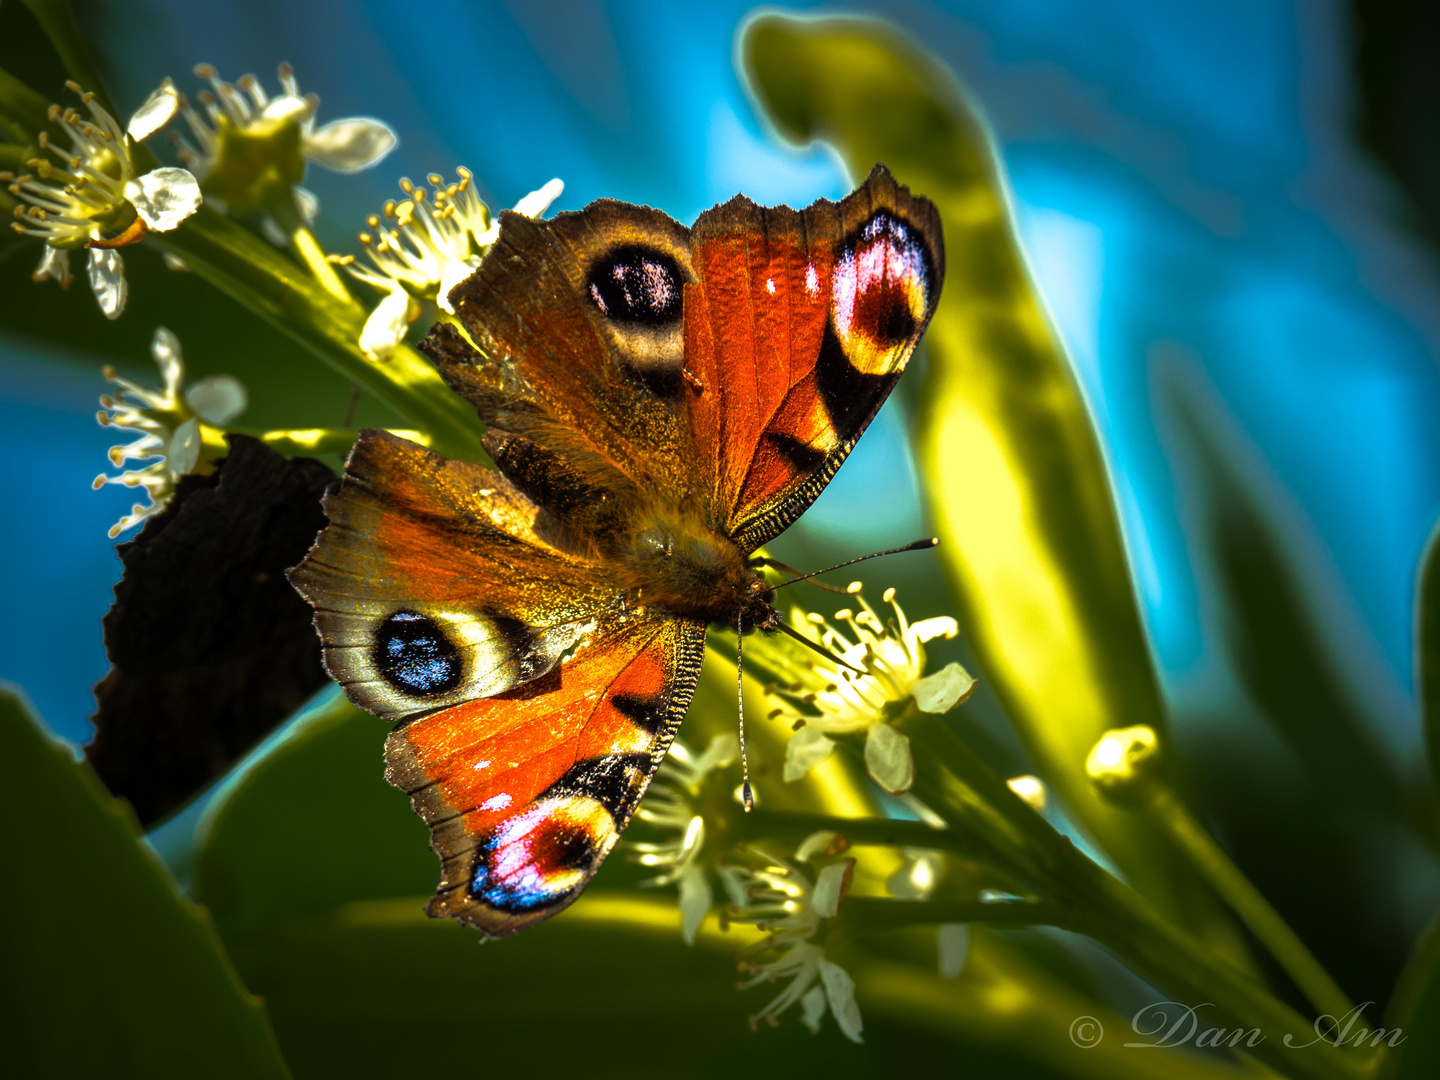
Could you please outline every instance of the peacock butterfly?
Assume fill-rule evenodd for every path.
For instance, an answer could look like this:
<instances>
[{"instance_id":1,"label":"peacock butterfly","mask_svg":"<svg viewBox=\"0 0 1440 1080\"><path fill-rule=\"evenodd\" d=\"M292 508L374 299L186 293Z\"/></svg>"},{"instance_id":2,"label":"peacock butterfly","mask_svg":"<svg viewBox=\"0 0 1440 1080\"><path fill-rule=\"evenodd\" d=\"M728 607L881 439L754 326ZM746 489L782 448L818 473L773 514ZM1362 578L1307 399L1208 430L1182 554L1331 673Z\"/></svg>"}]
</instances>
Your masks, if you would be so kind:
<instances>
[{"instance_id":1,"label":"peacock butterfly","mask_svg":"<svg viewBox=\"0 0 1440 1080\"><path fill-rule=\"evenodd\" d=\"M671 742L696 688L709 623L769 632L782 626L754 551L789 526L817 498L895 385L935 309L943 277L942 231L936 210L877 165L863 186L838 203L822 199L804 210L760 207L741 195L702 214L689 230L658 210L605 199L545 222L502 211L499 239L474 274L448 294L460 324L437 323L422 345L449 385L477 407L496 470L446 458L381 431L364 431L324 505L330 523L290 580L315 609L327 669L356 704L398 724L386 741L387 773L430 826L443 875L427 913L461 920L493 938L523 930L571 904L617 841Z\"/></svg>"}]
</instances>

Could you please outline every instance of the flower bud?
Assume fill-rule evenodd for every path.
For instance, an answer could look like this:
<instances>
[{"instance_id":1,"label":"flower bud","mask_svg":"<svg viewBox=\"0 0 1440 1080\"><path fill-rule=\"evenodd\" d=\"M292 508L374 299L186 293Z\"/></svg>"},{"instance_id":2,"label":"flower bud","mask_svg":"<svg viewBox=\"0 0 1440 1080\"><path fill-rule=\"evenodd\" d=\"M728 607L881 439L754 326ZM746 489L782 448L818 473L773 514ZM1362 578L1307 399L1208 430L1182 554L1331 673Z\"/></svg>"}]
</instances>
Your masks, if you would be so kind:
<instances>
[{"instance_id":1,"label":"flower bud","mask_svg":"<svg viewBox=\"0 0 1440 1080\"><path fill-rule=\"evenodd\" d=\"M1135 804L1147 795L1160 776L1161 757L1157 734L1148 725L1108 730L1095 745L1087 757L1086 772L1095 787L1108 800L1121 804Z\"/></svg>"}]
</instances>

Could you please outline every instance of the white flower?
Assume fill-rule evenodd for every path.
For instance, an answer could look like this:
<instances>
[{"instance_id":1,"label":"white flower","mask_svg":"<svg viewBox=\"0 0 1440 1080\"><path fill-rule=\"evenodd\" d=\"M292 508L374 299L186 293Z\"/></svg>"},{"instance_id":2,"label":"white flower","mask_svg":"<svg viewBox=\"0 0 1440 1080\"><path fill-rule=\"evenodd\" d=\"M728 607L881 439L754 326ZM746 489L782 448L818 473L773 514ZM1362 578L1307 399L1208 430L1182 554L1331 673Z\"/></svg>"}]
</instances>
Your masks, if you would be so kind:
<instances>
[{"instance_id":1,"label":"white flower","mask_svg":"<svg viewBox=\"0 0 1440 1080\"><path fill-rule=\"evenodd\" d=\"M171 133L179 157L201 180L207 197L233 213L272 212L280 205L292 207L303 221L313 221L319 206L313 195L299 187L308 161L337 172L351 174L374 166L398 145L396 133L378 118L353 117L336 120L317 128L314 118L320 102L316 94L302 95L290 65L279 66L281 94L272 98L253 75L245 75L234 84L223 81L212 64L199 64L194 74L209 81L213 90L198 93L199 110L182 98L180 110L190 134Z\"/></svg>"},{"instance_id":2,"label":"white flower","mask_svg":"<svg viewBox=\"0 0 1440 1080\"><path fill-rule=\"evenodd\" d=\"M700 926L712 906L713 895L707 871L699 860L705 838L705 822L694 807L709 776L735 763L739 758L739 743L734 733L716 736L702 755L695 755L683 741L675 740L635 815L638 820L678 834L672 841L656 842L625 841L635 863L661 870L660 875L643 883L648 886L678 885L683 940L692 945Z\"/></svg>"},{"instance_id":3,"label":"white flower","mask_svg":"<svg viewBox=\"0 0 1440 1080\"><path fill-rule=\"evenodd\" d=\"M197 94L204 113L183 101L181 111L194 139L177 138L181 158L191 165L203 182L223 156L225 137L233 131L252 138L263 138L290 124L298 126L298 155L336 172L349 175L375 166L398 145L398 135L381 120L364 117L341 118L316 129L314 117L320 103L317 94L302 95L290 64L282 63L277 70L282 93L272 99L254 75L242 76L235 85L222 80L213 65L198 64L193 73L210 82L214 91Z\"/></svg>"},{"instance_id":4,"label":"white flower","mask_svg":"<svg viewBox=\"0 0 1440 1080\"><path fill-rule=\"evenodd\" d=\"M782 992L751 1018L752 1028L762 1021L775 1026L778 1016L797 1002L801 1005L801 1021L815 1033L828 1007L845 1037L861 1043L862 1020L854 999L854 982L844 969L827 959L824 948L812 940L824 921L837 915L850 883L854 860L849 859L827 865L813 879L794 864L750 849L760 862L754 867L728 867L724 879L733 901L732 921L752 922L768 936L742 951L741 970L752 977L741 984L741 990L783 978L791 980ZM800 848L814 852L829 845L806 842ZM767 955L773 957L762 963L755 958Z\"/></svg>"},{"instance_id":5,"label":"white flower","mask_svg":"<svg viewBox=\"0 0 1440 1080\"><path fill-rule=\"evenodd\" d=\"M386 294L369 317L361 335L361 347L372 359L385 360L403 339L410 323L422 313L418 301L434 301L443 311L454 314L448 299L449 291L472 274L498 237L499 228L476 191L470 170L457 168L458 183L446 184L443 177L434 173L427 176L434 193L403 178L399 183L406 199L386 202L381 214L367 218L369 230L358 235L371 267L358 266L354 256L333 257L355 277ZM538 218L563 191L563 182L555 178L516 203L515 212Z\"/></svg>"},{"instance_id":6,"label":"white flower","mask_svg":"<svg viewBox=\"0 0 1440 1080\"><path fill-rule=\"evenodd\" d=\"M108 483L143 488L150 501L148 505L137 504L108 533L113 538L163 510L172 498L179 478L200 466L207 433L219 442L217 427L237 417L248 404L244 385L229 375L215 375L204 378L182 394L185 372L179 342L171 331L161 327L156 330L152 343L152 355L160 370L163 384L159 390L148 389L122 377L107 365L104 376L120 388L114 396L101 396L102 411L97 414L98 423L140 436L131 443L112 447L108 454L113 467L123 469L128 460L151 461L140 469L127 469L116 476L98 475L93 485L97 490Z\"/></svg>"},{"instance_id":7,"label":"white flower","mask_svg":"<svg viewBox=\"0 0 1440 1080\"><path fill-rule=\"evenodd\" d=\"M787 651L790 682L766 690L788 703L798 719L788 745L784 771L784 780L795 781L829 756L837 744L831 736L866 731L864 757L869 775L889 793L907 792L915 775L909 740L889 723L896 708L913 698L920 711L942 714L961 702L972 692L976 681L956 662L926 677L924 643L938 637L953 638L959 631L954 618L937 617L910 624L889 588L883 599L893 607L894 617L884 624L864 599L857 596L861 611L846 609L836 612L835 621L849 626L848 634L815 613L793 612L792 622L800 626L807 622L819 630L819 643L851 667L827 663L799 645L786 642L778 645ZM783 715L783 708L770 715Z\"/></svg>"},{"instance_id":8,"label":"white flower","mask_svg":"<svg viewBox=\"0 0 1440 1080\"><path fill-rule=\"evenodd\" d=\"M51 278L66 287L71 279L68 251L91 248L88 276L104 314L113 320L123 312L127 293L123 264L117 249L140 241L147 231L170 232L198 210L202 198L196 178L184 168L165 167L138 174L132 154L133 146L159 129L180 107L173 85L167 80L137 111L124 131L112 115L72 81L65 85L79 96L89 115L52 105L48 117L69 139L69 147L57 146L46 131L39 134L39 146L55 159L38 158L25 162L30 171L22 175L0 174L0 180L10 181L9 191L27 205L17 208L15 230L44 240L48 246L33 276L38 282Z\"/></svg>"}]
</instances>

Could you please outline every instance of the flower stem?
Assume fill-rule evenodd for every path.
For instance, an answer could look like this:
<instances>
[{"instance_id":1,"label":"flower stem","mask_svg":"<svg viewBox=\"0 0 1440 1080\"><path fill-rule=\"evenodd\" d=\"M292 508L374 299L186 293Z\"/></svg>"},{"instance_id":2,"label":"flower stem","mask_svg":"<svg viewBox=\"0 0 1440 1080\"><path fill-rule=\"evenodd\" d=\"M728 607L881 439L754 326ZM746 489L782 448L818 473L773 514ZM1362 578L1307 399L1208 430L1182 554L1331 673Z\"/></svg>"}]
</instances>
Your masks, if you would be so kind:
<instances>
[{"instance_id":1,"label":"flower stem","mask_svg":"<svg viewBox=\"0 0 1440 1080\"><path fill-rule=\"evenodd\" d=\"M916 793L956 831L969 834L984 846L990 858L1011 863L1031 880L1038 895L1067 904L1073 911L1072 928L1106 945L1134 970L1188 1005L1213 1004L1228 1024L1258 1029L1266 1038L1253 1052L1283 1073L1321 1080L1354 1080L1367 1074L1357 1054L1314 1040L1313 1026L1248 976L1218 959L1202 942L1167 921L1148 900L1088 858L1022 800L938 718L911 712L905 719L917 763ZM1293 1036L1297 1045L1284 1046L1285 1035Z\"/></svg>"},{"instance_id":2,"label":"flower stem","mask_svg":"<svg viewBox=\"0 0 1440 1080\"><path fill-rule=\"evenodd\" d=\"M125 123L111 104L89 50L75 23L69 0L22 0L46 35L69 76L85 90L94 93L99 104Z\"/></svg>"},{"instance_id":3,"label":"flower stem","mask_svg":"<svg viewBox=\"0 0 1440 1080\"><path fill-rule=\"evenodd\" d=\"M194 272L253 311L395 411L430 438L430 445L440 453L470 461L489 462L479 439L484 430L470 405L447 387L433 367L411 347L401 345L385 363L372 362L358 347L365 311L351 298L341 301L270 246L208 207L204 207L176 231L148 236L147 241L182 258Z\"/></svg>"},{"instance_id":4,"label":"flower stem","mask_svg":"<svg viewBox=\"0 0 1440 1080\"><path fill-rule=\"evenodd\" d=\"M826 831L842 834L851 845L909 847L947 851L963 855L970 853L963 836L948 830L934 828L921 822L882 818L854 818L812 813L795 813L757 808L749 813L732 815L735 819L729 826L728 836L738 841L773 839L799 841L817 832Z\"/></svg>"},{"instance_id":5,"label":"flower stem","mask_svg":"<svg viewBox=\"0 0 1440 1080\"><path fill-rule=\"evenodd\" d=\"M1268 950L1318 1012L1336 1017L1344 1017L1353 1007L1347 996L1280 915L1231 860L1167 785L1156 785L1149 799L1149 808L1175 844L1225 901L1230 905Z\"/></svg>"},{"instance_id":6,"label":"flower stem","mask_svg":"<svg viewBox=\"0 0 1440 1080\"><path fill-rule=\"evenodd\" d=\"M292 243L297 253L325 290L338 300L349 303L353 299L326 256L317 239L307 226L300 224L291 233Z\"/></svg>"},{"instance_id":7,"label":"flower stem","mask_svg":"<svg viewBox=\"0 0 1440 1080\"><path fill-rule=\"evenodd\" d=\"M982 923L1006 926L1030 926L1039 925L1068 927L1074 912L1066 905L1052 901L1018 901L993 903L965 900L934 900L920 901L851 896L846 898L840 908L839 917L854 925L854 929L866 931L918 925L936 925L950 923Z\"/></svg>"}]
</instances>

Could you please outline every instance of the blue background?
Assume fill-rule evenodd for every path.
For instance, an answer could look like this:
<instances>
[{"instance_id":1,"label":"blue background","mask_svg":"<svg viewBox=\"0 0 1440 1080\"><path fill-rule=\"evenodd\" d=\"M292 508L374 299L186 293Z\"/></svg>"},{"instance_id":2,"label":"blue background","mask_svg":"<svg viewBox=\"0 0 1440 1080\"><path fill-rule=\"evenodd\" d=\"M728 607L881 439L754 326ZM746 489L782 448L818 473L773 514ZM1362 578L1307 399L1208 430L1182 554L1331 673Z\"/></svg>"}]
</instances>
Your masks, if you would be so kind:
<instances>
[{"instance_id":1,"label":"blue background","mask_svg":"<svg viewBox=\"0 0 1440 1080\"><path fill-rule=\"evenodd\" d=\"M955 69L990 114L1011 179L1022 238L1100 425L1155 653L1176 708L1233 697L1173 447L1167 440L1162 386L1177 384L1208 409L1284 537L1344 679L1394 756L1410 757L1420 744L1411 677L1413 587L1417 561L1440 506L1440 316L1433 259L1399 227L1399 198L1348 134L1353 103L1344 8L1332 4L1018 0L1006 3L905 3L865 7L907 29ZM356 250L351 234L404 176L472 167L491 205L507 205L554 175L567 182L558 210L605 195L660 206L683 221L735 193L797 205L846 192L850 182L827 152L784 149L759 124L733 67L734 38L747 6L559 1L502 4L252 3L221 6L141 1L83 9L116 100L130 109L167 73L192 91L191 65L204 59L232 78L252 70L272 85L275 63L290 59L305 89L322 95L320 121L358 113L385 118L402 136L398 153L358 179L311 172L324 209L318 230L332 250ZM93 423L102 357L58 354L14 337L0 337L0 454L9 465L0 558L13 572L0 633L0 676L20 683L58 734L84 741L92 685L106 670L99 624L119 567L104 531L129 505L129 492L89 490L111 439ZM850 548L916 534L923 524L900 417L889 410L799 529ZM150 375L143 351L127 358L133 372ZM80 283L68 302L94 304Z\"/></svg>"}]
</instances>

